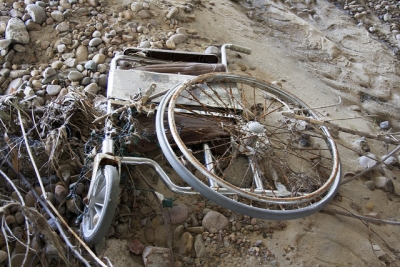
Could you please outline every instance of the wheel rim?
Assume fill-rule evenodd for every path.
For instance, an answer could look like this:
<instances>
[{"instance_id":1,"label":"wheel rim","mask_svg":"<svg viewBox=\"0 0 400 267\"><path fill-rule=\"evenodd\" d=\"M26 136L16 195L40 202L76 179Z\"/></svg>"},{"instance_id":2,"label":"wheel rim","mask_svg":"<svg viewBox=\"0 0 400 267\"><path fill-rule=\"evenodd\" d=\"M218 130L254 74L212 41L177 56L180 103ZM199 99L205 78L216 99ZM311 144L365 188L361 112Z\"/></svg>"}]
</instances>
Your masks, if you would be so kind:
<instances>
[{"instance_id":1,"label":"wheel rim","mask_svg":"<svg viewBox=\"0 0 400 267\"><path fill-rule=\"evenodd\" d=\"M93 189L92 194L89 198L89 202L86 208L84 218L82 223L85 230L85 235L90 236L95 230L100 218L104 216L103 213L104 205L107 192L106 180L104 174L104 170L99 170Z\"/></svg>"},{"instance_id":2,"label":"wheel rim","mask_svg":"<svg viewBox=\"0 0 400 267\"><path fill-rule=\"evenodd\" d=\"M167 128L171 133L174 143L169 142L168 146L178 146L185 159L191 162L196 169L208 179L236 194L251 200L282 205L279 209L297 209L308 206L320 201L324 194L330 190L329 197L332 197L332 188L336 192L340 175L340 165L336 147L327 129L323 127L306 131L288 131L288 123L271 124L271 121L282 119L282 115L276 111L282 109L291 110L294 102L303 108L307 107L304 103L291 95L273 86L256 79L226 74L211 74L197 77L173 89L169 96L168 119L168 124ZM192 148L198 144L191 143L189 148L181 138L182 126L177 124L175 116L182 115L200 118L210 123L217 128L233 137L225 141L231 152L220 155L220 159L231 157L228 166L233 166L238 155L248 154L249 162L254 162L246 169L262 169L259 173L260 179L254 179L248 188L241 188L244 176L240 180L240 184L234 183L228 179L228 172L215 168L219 163L214 155L214 161L204 163ZM294 132L298 135L305 134L309 135L307 141L312 144L310 148L295 146L285 140L294 137ZM244 84L247 91L232 95L232 87L226 84L231 82ZM187 107L188 103L203 107L203 114L196 113L193 109ZM202 140L211 143L211 149L216 150L222 143L215 140ZM304 190L306 182L314 182L314 188ZM294 166L288 166L292 161L298 165L299 161L303 166L299 169ZM222 101L224 91L231 96L227 101ZM208 97L206 105L200 99L201 94ZM247 114L238 120L237 110ZM226 118L230 118L235 122L231 125L226 124ZM278 179L270 179L274 172L279 175ZM263 109L262 113L255 115L258 107ZM314 113L308 111L307 116L317 117ZM219 113L225 116L209 116L213 113ZM258 100L261 95L264 99L260 106ZM314 172L305 172L303 168L308 168ZM269 168L260 165L268 162ZM216 89L218 83L225 85ZM313 153L315 160L309 160ZM269 170L269 174L265 176L265 170ZM248 88L254 88L249 94ZM314 181L317 177L322 181ZM326 169L321 173L321 167ZM250 144L250 149L245 150ZM329 163L328 169L325 162Z\"/></svg>"}]
</instances>

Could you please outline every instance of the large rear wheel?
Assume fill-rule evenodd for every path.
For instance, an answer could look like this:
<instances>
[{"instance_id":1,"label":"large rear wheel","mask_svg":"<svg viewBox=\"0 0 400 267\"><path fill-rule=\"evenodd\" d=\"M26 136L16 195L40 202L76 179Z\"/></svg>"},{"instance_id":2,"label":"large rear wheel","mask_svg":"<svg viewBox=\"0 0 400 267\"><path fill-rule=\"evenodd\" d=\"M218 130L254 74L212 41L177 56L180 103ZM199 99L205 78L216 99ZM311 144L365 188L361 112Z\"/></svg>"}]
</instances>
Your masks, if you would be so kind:
<instances>
[{"instance_id":1,"label":"large rear wheel","mask_svg":"<svg viewBox=\"0 0 400 267\"><path fill-rule=\"evenodd\" d=\"M318 119L317 115L302 101L284 90L255 78L219 73L199 76L171 89L161 101L156 118L157 133L161 148L172 166L187 183L206 197L227 208L250 216L277 220L298 218L313 214L323 208L336 194L340 181L340 163L336 146L327 128L283 116L281 111L292 112L304 116ZM197 127L187 121L197 121Z\"/></svg>"}]
</instances>

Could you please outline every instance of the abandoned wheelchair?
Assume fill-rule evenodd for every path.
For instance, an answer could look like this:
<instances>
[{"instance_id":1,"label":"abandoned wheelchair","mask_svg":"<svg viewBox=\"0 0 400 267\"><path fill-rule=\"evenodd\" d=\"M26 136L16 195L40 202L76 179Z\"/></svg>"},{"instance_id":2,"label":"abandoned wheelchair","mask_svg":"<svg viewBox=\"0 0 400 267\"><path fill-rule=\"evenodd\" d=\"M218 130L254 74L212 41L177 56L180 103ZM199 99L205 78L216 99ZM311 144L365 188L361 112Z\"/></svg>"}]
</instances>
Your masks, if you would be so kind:
<instances>
[{"instance_id":1,"label":"abandoned wheelchair","mask_svg":"<svg viewBox=\"0 0 400 267\"><path fill-rule=\"evenodd\" d=\"M220 55L149 49L131 48L125 50L123 55L116 56L111 63L107 92L108 104L105 120L105 134L100 152L94 157L93 172L81 228L85 242L92 244L99 242L108 232L117 205L122 164L150 165L173 193L200 194L219 205L236 212L253 217L271 220L284 220L300 218L314 214L330 202L336 193L340 184L341 170L337 148L327 128L284 116L283 111L317 119L317 114L302 101L279 87L255 78L228 73L227 50L250 54L250 50L236 45L226 44L219 50ZM169 163L187 186L179 186L173 183L164 170L153 159L136 156L116 156L114 136L117 131L116 123L120 112L127 112L131 136L127 143L133 151L144 152L154 147L143 134L151 132Z\"/></svg>"}]
</instances>

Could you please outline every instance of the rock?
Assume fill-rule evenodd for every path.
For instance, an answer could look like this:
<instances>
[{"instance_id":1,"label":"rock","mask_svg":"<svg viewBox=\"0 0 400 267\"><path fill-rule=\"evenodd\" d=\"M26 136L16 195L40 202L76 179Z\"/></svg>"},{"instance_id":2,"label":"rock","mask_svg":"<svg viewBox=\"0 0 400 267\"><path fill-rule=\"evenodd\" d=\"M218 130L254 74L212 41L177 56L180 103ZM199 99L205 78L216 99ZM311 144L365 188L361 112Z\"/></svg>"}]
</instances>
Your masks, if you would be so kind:
<instances>
[{"instance_id":1,"label":"rock","mask_svg":"<svg viewBox=\"0 0 400 267\"><path fill-rule=\"evenodd\" d=\"M87 3L93 7L97 7L98 6L100 1L98 0L87 0Z\"/></svg>"},{"instance_id":2,"label":"rock","mask_svg":"<svg viewBox=\"0 0 400 267\"><path fill-rule=\"evenodd\" d=\"M190 254L190 253L193 248L194 243L194 239L192 235L188 232L184 232L180 239L179 248L179 253L182 254L186 255Z\"/></svg>"},{"instance_id":3,"label":"rock","mask_svg":"<svg viewBox=\"0 0 400 267\"><path fill-rule=\"evenodd\" d=\"M46 78L52 77L56 75L57 74L56 70L50 67L49 67L45 69L42 74L43 77Z\"/></svg>"},{"instance_id":4,"label":"rock","mask_svg":"<svg viewBox=\"0 0 400 267\"><path fill-rule=\"evenodd\" d=\"M127 238L129 234L129 228L130 228L129 224L125 223L121 223L117 225L116 230L116 236L119 238Z\"/></svg>"},{"instance_id":5,"label":"rock","mask_svg":"<svg viewBox=\"0 0 400 267\"><path fill-rule=\"evenodd\" d=\"M30 40L29 34L24 23L19 19L17 18L11 18L8 23L7 26L5 35L6 39L10 40L13 43L28 44Z\"/></svg>"},{"instance_id":6,"label":"rock","mask_svg":"<svg viewBox=\"0 0 400 267\"><path fill-rule=\"evenodd\" d=\"M188 217L188 208L187 206L183 204L178 204L180 205L175 206L164 212L165 219L167 223L176 224L180 224L186 221Z\"/></svg>"},{"instance_id":7,"label":"rock","mask_svg":"<svg viewBox=\"0 0 400 267\"><path fill-rule=\"evenodd\" d=\"M210 230L211 228L215 228L218 231L224 229L228 224L228 220L225 216L218 212L214 211L209 211L204 217L202 221L202 226L206 227L205 228L205 229Z\"/></svg>"},{"instance_id":8,"label":"rock","mask_svg":"<svg viewBox=\"0 0 400 267\"><path fill-rule=\"evenodd\" d=\"M359 159L359 164L364 168L368 168L376 165L377 163L377 158L374 154L370 153L368 153L364 156L361 156Z\"/></svg>"},{"instance_id":9,"label":"rock","mask_svg":"<svg viewBox=\"0 0 400 267\"><path fill-rule=\"evenodd\" d=\"M8 257L8 256L7 252L6 252L2 250L0 250L0 263L4 262Z\"/></svg>"},{"instance_id":10,"label":"rock","mask_svg":"<svg viewBox=\"0 0 400 267\"><path fill-rule=\"evenodd\" d=\"M25 22L26 28L29 31L40 31L42 30L42 26L40 24L36 23L31 19L30 19Z\"/></svg>"},{"instance_id":11,"label":"rock","mask_svg":"<svg viewBox=\"0 0 400 267\"><path fill-rule=\"evenodd\" d=\"M52 260L50 259L55 259L59 258L58 249L50 242L49 241L46 245L45 249L45 253L46 257L50 262Z\"/></svg>"},{"instance_id":12,"label":"rock","mask_svg":"<svg viewBox=\"0 0 400 267\"><path fill-rule=\"evenodd\" d=\"M178 8L174 7L171 7L168 11L167 15L166 13L166 18L169 19L174 18L179 12Z\"/></svg>"},{"instance_id":13,"label":"rock","mask_svg":"<svg viewBox=\"0 0 400 267\"><path fill-rule=\"evenodd\" d=\"M373 190L374 190L376 186L375 187L375 182L373 181L366 181L364 184L368 189L372 191Z\"/></svg>"},{"instance_id":14,"label":"rock","mask_svg":"<svg viewBox=\"0 0 400 267\"><path fill-rule=\"evenodd\" d=\"M384 121L379 124L379 125L381 129L388 129L389 127L389 122L388 121Z\"/></svg>"},{"instance_id":15,"label":"rock","mask_svg":"<svg viewBox=\"0 0 400 267\"><path fill-rule=\"evenodd\" d=\"M150 48L151 45L149 41L143 41L139 44L139 48Z\"/></svg>"},{"instance_id":16,"label":"rock","mask_svg":"<svg viewBox=\"0 0 400 267\"><path fill-rule=\"evenodd\" d=\"M176 32L177 34L181 34L186 35L186 29L182 27L181 27L177 29Z\"/></svg>"},{"instance_id":17,"label":"rock","mask_svg":"<svg viewBox=\"0 0 400 267\"><path fill-rule=\"evenodd\" d=\"M218 47L214 46L209 46L205 51L206 54L212 54L217 55L219 54L219 50Z\"/></svg>"},{"instance_id":18,"label":"rock","mask_svg":"<svg viewBox=\"0 0 400 267\"><path fill-rule=\"evenodd\" d=\"M9 46L11 44L11 40L7 39L1 39L0 42L0 50L6 50Z\"/></svg>"},{"instance_id":19,"label":"rock","mask_svg":"<svg viewBox=\"0 0 400 267\"><path fill-rule=\"evenodd\" d=\"M78 71L72 71L68 74L68 78L70 81L77 82L81 81L83 78L84 77L82 73Z\"/></svg>"},{"instance_id":20,"label":"rock","mask_svg":"<svg viewBox=\"0 0 400 267\"><path fill-rule=\"evenodd\" d=\"M53 11L51 14L51 16L55 21L60 22L64 21L64 14L62 12L58 11Z\"/></svg>"},{"instance_id":21,"label":"rock","mask_svg":"<svg viewBox=\"0 0 400 267\"><path fill-rule=\"evenodd\" d=\"M103 54L97 54L91 59L97 64L101 64L105 62L106 56Z\"/></svg>"},{"instance_id":22,"label":"rock","mask_svg":"<svg viewBox=\"0 0 400 267\"><path fill-rule=\"evenodd\" d=\"M143 250L142 256L143 262L145 267L167 267L173 266L173 258L171 254L170 248L166 248L149 246Z\"/></svg>"},{"instance_id":23,"label":"rock","mask_svg":"<svg viewBox=\"0 0 400 267\"><path fill-rule=\"evenodd\" d=\"M34 207L37 201L32 191L29 191L25 196L24 198L25 204L28 207ZM40 196L42 193L42 191L40 187L36 187L35 189L36 193Z\"/></svg>"},{"instance_id":24,"label":"rock","mask_svg":"<svg viewBox=\"0 0 400 267\"><path fill-rule=\"evenodd\" d=\"M64 65L71 68L75 67L77 64L77 60L74 58L69 58L64 61Z\"/></svg>"},{"instance_id":25,"label":"rock","mask_svg":"<svg viewBox=\"0 0 400 267\"><path fill-rule=\"evenodd\" d=\"M149 12L146 10L142 10L137 13L140 18L143 19L149 19L151 17Z\"/></svg>"},{"instance_id":26,"label":"rock","mask_svg":"<svg viewBox=\"0 0 400 267\"><path fill-rule=\"evenodd\" d=\"M148 243L152 243L155 242L156 238L155 237L155 232L153 228L149 227L148 227L146 228L145 228L144 232L144 236L146 240Z\"/></svg>"},{"instance_id":27,"label":"rock","mask_svg":"<svg viewBox=\"0 0 400 267\"><path fill-rule=\"evenodd\" d=\"M20 87L23 82L22 78L19 78L12 80L8 86L5 92L5 94L9 94L14 92Z\"/></svg>"},{"instance_id":28,"label":"rock","mask_svg":"<svg viewBox=\"0 0 400 267\"><path fill-rule=\"evenodd\" d=\"M59 32L64 32L68 30L69 28L69 23L64 21L57 25L55 29Z\"/></svg>"},{"instance_id":29,"label":"rock","mask_svg":"<svg viewBox=\"0 0 400 267\"><path fill-rule=\"evenodd\" d=\"M183 225L179 225L175 228L174 233L174 235L173 236L175 240L179 240L183 234L185 230L185 227Z\"/></svg>"},{"instance_id":30,"label":"rock","mask_svg":"<svg viewBox=\"0 0 400 267\"><path fill-rule=\"evenodd\" d=\"M187 227L187 229L186 230L191 233L202 234L204 231L204 227L200 226L196 227Z\"/></svg>"},{"instance_id":31,"label":"rock","mask_svg":"<svg viewBox=\"0 0 400 267\"><path fill-rule=\"evenodd\" d=\"M98 37L91 39L89 43L89 46L95 47L101 44L102 43L102 39L100 38L96 38Z\"/></svg>"},{"instance_id":32,"label":"rock","mask_svg":"<svg viewBox=\"0 0 400 267\"><path fill-rule=\"evenodd\" d=\"M21 78L25 75L29 75L30 74L28 70L12 70L11 72L10 70L9 77L13 79Z\"/></svg>"},{"instance_id":33,"label":"rock","mask_svg":"<svg viewBox=\"0 0 400 267\"><path fill-rule=\"evenodd\" d=\"M26 48L23 46L19 44L15 44L13 47L13 48L16 52L23 53L26 51Z\"/></svg>"},{"instance_id":34,"label":"rock","mask_svg":"<svg viewBox=\"0 0 400 267\"><path fill-rule=\"evenodd\" d=\"M182 43L186 40L186 36L183 34L177 34L173 35L168 39L174 42L176 46L177 45Z\"/></svg>"},{"instance_id":35,"label":"rock","mask_svg":"<svg viewBox=\"0 0 400 267\"><path fill-rule=\"evenodd\" d=\"M62 87L59 85L47 85L46 90L47 94L51 95L49 96L54 96L58 94L60 91Z\"/></svg>"},{"instance_id":36,"label":"rock","mask_svg":"<svg viewBox=\"0 0 400 267\"><path fill-rule=\"evenodd\" d=\"M75 214L79 215L80 214L82 210L83 204L82 200L80 196L76 195L75 197L71 198L66 201L66 205L69 211L70 211Z\"/></svg>"},{"instance_id":37,"label":"rock","mask_svg":"<svg viewBox=\"0 0 400 267\"><path fill-rule=\"evenodd\" d=\"M32 4L28 4L25 9L28 13L34 22L41 24L46 21L46 14L44 9L38 5Z\"/></svg>"},{"instance_id":38,"label":"rock","mask_svg":"<svg viewBox=\"0 0 400 267\"><path fill-rule=\"evenodd\" d=\"M55 72L56 72L55 70L57 70L59 69L64 65L63 62L58 60L59 61L55 61L51 64L51 68L54 69L54 71Z\"/></svg>"},{"instance_id":39,"label":"rock","mask_svg":"<svg viewBox=\"0 0 400 267\"><path fill-rule=\"evenodd\" d=\"M206 250L203 238L201 234L199 234L195 237L194 246L197 258L201 258L206 256Z\"/></svg>"},{"instance_id":40,"label":"rock","mask_svg":"<svg viewBox=\"0 0 400 267\"><path fill-rule=\"evenodd\" d=\"M393 181L389 178L382 176L375 178L375 186L376 188L384 190L386 192L390 193L394 193L394 188Z\"/></svg>"},{"instance_id":41,"label":"rock","mask_svg":"<svg viewBox=\"0 0 400 267\"><path fill-rule=\"evenodd\" d=\"M137 255L139 255L143 252L144 248L144 246L140 241L139 239L135 238L129 243L129 250L133 253Z\"/></svg>"},{"instance_id":42,"label":"rock","mask_svg":"<svg viewBox=\"0 0 400 267\"><path fill-rule=\"evenodd\" d=\"M69 193L68 191L64 186L60 185L56 185L54 194L56 199L58 202L62 202L68 195Z\"/></svg>"},{"instance_id":43,"label":"rock","mask_svg":"<svg viewBox=\"0 0 400 267\"><path fill-rule=\"evenodd\" d=\"M97 93L99 90L99 88L97 84L95 83L91 83L84 88L84 92L92 94L97 94Z\"/></svg>"},{"instance_id":44,"label":"rock","mask_svg":"<svg viewBox=\"0 0 400 267\"><path fill-rule=\"evenodd\" d=\"M7 23L4 21L0 21L0 33L1 35L4 34L7 26Z\"/></svg>"},{"instance_id":45,"label":"rock","mask_svg":"<svg viewBox=\"0 0 400 267\"><path fill-rule=\"evenodd\" d=\"M394 156L387 157L389 156L386 155L382 156L382 160L385 164L390 165L394 165L399 162L398 161Z\"/></svg>"},{"instance_id":46,"label":"rock","mask_svg":"<svg viewBox=\"0 0 400 267\"><path fill-rule=\"evenodd\" d=\"M176 48L175 44L172 40L168 39L165 44L168 49L173 50Z\"/></svg>"},{"instance_id":47,"label":"rock","mask_svg":"<svg viewBox=\"0 0 400 267\"><path fill-rule=\"evenodd\" d=\"M85 68L85 69L89 70L96 71L97 67L97 64L92 60L90 60L86 62L84 66Z\"/></svg>"},{"instance_id":48,"label":"rock","mask_svg":"<svg viewBox=\"0 0 400 267\"><path fill-rule=\"evenodd\" d=\"M57 50L59 53L63 53L66 52L67 49L65 44L61 44L57 46Z\"/></svg>"},{"instance_id":49,"label":"rock","mask_svg":"<svg viewBox=\"0 0 400 267\"><path fill-rule=\"evenodd\" d=\"M8 215L5 217L5 221L7 225L11 225L15 223L16 221L15 216L11 215Z\"/></svg>"}]
</instances>

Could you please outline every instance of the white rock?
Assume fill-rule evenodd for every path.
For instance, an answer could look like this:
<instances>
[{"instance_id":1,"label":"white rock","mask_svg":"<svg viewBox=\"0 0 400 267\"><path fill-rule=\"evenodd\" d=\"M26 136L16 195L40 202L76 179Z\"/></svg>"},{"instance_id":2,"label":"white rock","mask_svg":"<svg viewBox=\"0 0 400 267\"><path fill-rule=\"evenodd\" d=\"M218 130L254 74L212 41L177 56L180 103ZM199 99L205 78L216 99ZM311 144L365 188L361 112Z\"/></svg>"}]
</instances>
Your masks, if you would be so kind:
<instances>
[{"instance_id":1,"label":"white rock","mask_svg":"<svg viewBox=\"0 0 400 267\"><path fill-rule=\"evenodd\" d=\"M359 164L364 168L368 168L376 165L377 163L377 157L375 155L371 153L367 153L365 156L361 156L359 159Z\"/></svg>"},{"instance_id":2,"label":"white rock","mask_svg":"<svg viewBox=\"0 0 400 267\"><path fill-rule=\"evenodd\" d=\"M97 94L97 93L99 90L99 88L97 84L95 83L91 83L85 87L84 90L87 93L93 94Z\"/></svg>"},{"instance_id":3,"label":"white rock","mask_svg":"<svg viewBox=\"0 0 400 267\"><path fill-rule=\"evenodd\" d=\"M52 96L56 95L60 92L61 88L61 86L59 85L47 85L46 90L47 93Z\"/></svg>"},{"instance_id":4,"label":"white rock","mask_svg":"<svg viewBox=\"0 0 400 267\"><path fill-rule=\"evenodd\" d=\"M51 16L55 21L60 22L64 21L64 14L62 12L58 11L53 11L51 14Z\"/></svg>"},{"instance_id":5,"label":"white rock","mask_svg":"<svg viewBox=\"0 0 400 267\"><path fill-rule=\"evenodd\" d=\"M166 42L166 47L169 49L174 50L176 48L175 44L172 40L168 39Z\"/></svg>"}]
</instances>

